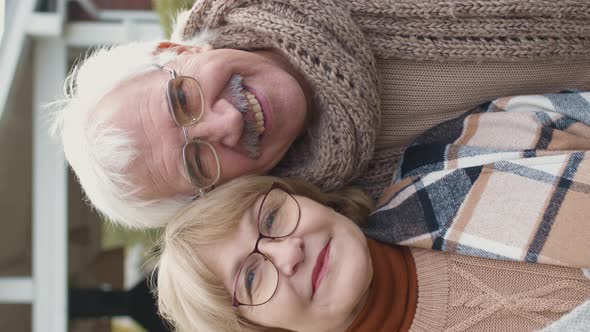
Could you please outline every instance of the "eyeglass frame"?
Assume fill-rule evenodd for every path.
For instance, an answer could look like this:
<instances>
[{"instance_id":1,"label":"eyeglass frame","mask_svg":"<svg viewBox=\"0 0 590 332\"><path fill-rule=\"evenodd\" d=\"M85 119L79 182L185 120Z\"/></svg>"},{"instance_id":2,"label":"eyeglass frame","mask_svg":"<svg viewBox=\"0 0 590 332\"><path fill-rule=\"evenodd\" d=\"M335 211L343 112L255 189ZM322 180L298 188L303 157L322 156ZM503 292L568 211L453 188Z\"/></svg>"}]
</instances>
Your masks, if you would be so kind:
<instances>
[{"instance_id":1,"label":"eyeglass frame","mask_svg":"<svg viewBox=\"0 0 590 332\"><path fill-rule=\"evenodd\" d=\"M174 69L163 65L154 64L155 67L168 71L172 77L167 84L167 93L166 93L168 104L168 110L175 124L182 129L185 139L185 143L183 146L183 161L186 178L195 190L197 195L196 198L203 196L209 191L208 189L214 187L220 179L221 173L221 166L217 152L213 145L205 140L200 139L198 138L190 139L187 128L198 123L202 117L205 111L204 101L204 97L201 86L197 79L189 76L178 76ZM174 114L172 101L170 97L170 88L173 81L180 77L193 80L197 84L201 101L201 108L199 117L193 117L189 123L185 125L179 124ZM209 185L201 188L192 182L186 155L187 148L192 142L202 144L206 144L213 152L217 166L217 175L214 181Z\"/></svg>"},{"instance_id":2,"label":"eyeglass frame","mask_svg":"<svg viewBox=\"0 0 590 332\"><path fill-rule=\"evenodd\" d=\"M260 306L269 302L277 291L280 278L279 270L272 259L258 249L259 244L262 239L267 239L274 240L287 238L293 234L297 228L299 224L301 216L301 208L297 200L290 191L283 185L277 182L273 182L269 189L266 192L259 208L257 216L257 226L259 235L254 248L246 257L241 264L235 281L232 302L232 306L236 309L240 306ZM245 264L253 254L259 254L268 259L275 269L277 273L277 281L275 289L269 299L262 303L258 304L247 304L239 301L236 296L238 282ZM264 236L260 230L260 216L265 202L271 191L276 189L281 190L291 197L297 205L298 216L294 227L287 235L276 237Z\"/></svg>"}]
</instances>

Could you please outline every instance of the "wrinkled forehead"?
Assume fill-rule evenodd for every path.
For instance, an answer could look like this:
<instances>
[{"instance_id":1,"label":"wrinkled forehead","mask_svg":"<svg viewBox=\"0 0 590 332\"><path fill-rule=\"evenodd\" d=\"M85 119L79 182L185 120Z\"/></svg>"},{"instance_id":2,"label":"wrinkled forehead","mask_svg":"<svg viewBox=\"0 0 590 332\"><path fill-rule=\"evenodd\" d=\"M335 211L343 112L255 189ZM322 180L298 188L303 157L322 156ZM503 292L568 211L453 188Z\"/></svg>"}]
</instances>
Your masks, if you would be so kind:
<instances>
[{"instance_id":1,"label":"wrinkled forehead","mask_svg":"<svg viewBox=\"0 0 590 332\"><path fill-rule=\"evenodd\" d=\"M146 72L135 76L121 82L100 99L92 116L104 119L111 124L118 128L132 132L138 129L140 122L145 121L148 116L151 118L156 117L167 107L166 94L166 89L170 76L168 72L155 67Z\"/></svg>"},{"instance_id":2,"label":"wrinkled forehead","mask_svg":"<svg viewBox=\"0 0 590 332\"><path fill-rule=\"evenodd\" d=\"M93 114L96 119L95 123L110 129L120 131L128 139L127 143L138 153L126 168L127 174L138 189L134 194L139 198L146 199L157 199L165 197L176 191L178 183L185 180L174 175L181 174L174 165L180 165L182 154L182 133L173 121L169 113L166 95L166 88L169 77L168 72L156 69L137 76L120 83L100 100Z\"/></svg>"},{"instance_id":3,"label":"wrinkled forehead","mask_svg":"<svg viewBox=\"0 0 590 332\"><path fill-rule=\"evenodd\" d=\"M246 210L243 215L235 220L236 224L234 229L230 228L231 232L228 236L213 243L198 248L198 254L201 258L209 270L223 283L227 290L231 292L233 289L236 275L242 263L254 248L258 234L258 229L256 221L256 214L257 210L254 205L250 209Z\"/></svg>"}]
</instances>

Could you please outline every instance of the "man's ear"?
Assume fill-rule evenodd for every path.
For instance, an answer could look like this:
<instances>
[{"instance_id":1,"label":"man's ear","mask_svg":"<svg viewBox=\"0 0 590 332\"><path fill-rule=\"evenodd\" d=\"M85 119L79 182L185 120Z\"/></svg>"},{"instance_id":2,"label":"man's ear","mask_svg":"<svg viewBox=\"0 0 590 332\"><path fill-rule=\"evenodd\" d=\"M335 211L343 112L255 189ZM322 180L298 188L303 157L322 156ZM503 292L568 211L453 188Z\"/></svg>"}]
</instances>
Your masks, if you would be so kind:
<instances>
[{"instance_id":1,"label":"man's ear","mask_svg":"<svg viewBox=\"0 0 590 332\"><path fill-rule=\"evenodd\" d=\"M190 53L197 54L209 51L213 49L211 45L207 44L202 46L193 46L187 45L166 41L167 42L162 42L158 44L153 54L158 54L162 52L167 50L174 51L178 54L181 54L186 52Z\"/></svg>"}]
</instances>

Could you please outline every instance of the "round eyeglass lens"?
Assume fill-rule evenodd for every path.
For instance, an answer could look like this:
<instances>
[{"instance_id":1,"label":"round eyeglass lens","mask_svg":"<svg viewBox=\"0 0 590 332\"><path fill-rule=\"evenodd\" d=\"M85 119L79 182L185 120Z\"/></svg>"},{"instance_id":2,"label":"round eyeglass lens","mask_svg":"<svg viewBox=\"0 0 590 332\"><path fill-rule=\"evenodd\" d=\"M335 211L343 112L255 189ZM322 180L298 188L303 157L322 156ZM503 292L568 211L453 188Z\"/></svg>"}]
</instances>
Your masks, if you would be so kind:
<instances>
[{"instance_id":1,"label":"round eyeglass lens","mask_svg":"<svg viewBox=\"0 0 590 332\"><path fill-rule=\"evenodd\" d=\"M260 208L258 219L260 233L264 236L273 238L284 237L292 233L296 227L299 217L299 208L297 203L291 195L282 190L277 188L278 189L272 189L265 197Z\"/></svg>"},{"instance_id":2,"label":"round eyeglass lens","mask_svg":"<svg viewBox=\"0 0 590 332\"><path fill-rule=\"evenodd\" d=\"M183 76L181 76L169 81L167 90L170 107L174 121L180 126L182 127L194 124L200 119L203 113L204 105L204 101L200 85L194 78Z\"/></svg>"},{"instance_id":3,"label":"round eyeglass lens","mask_svg":"<svg viewBox=\"0 0 590 332\"><path fill-rule=\"evenodd\" d=\"M193 185L199 188L206 188L212 186L218 181L220 174L220 164L215 150L211 144L203 141L193 141L185 145L183 153L186 171L190 181Z\"/></svg>"},{"instance_id":4,"label":"round eyeglass lens","mask_svg":"<svg viewBox=\"0 0 590 332\"><path fill-rule=\"evenodd\" d=\"M238 277L238 281L236 287L236 298L241 304L254 305L260 305L269 301L274 294L277 288L279 275L277 269L271 261L263 255L259 253L253 253L248 257L243 266Z\"/></svg>"}]
</instances>

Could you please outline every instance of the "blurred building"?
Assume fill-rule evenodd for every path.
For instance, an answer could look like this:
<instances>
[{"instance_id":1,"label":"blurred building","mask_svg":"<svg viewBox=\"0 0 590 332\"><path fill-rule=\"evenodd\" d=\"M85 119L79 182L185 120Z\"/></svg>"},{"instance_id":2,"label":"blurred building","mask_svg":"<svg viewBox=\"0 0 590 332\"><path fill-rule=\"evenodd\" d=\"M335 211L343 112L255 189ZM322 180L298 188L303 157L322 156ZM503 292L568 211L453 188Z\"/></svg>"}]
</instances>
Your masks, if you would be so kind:
<instances>
[{"instance_id":1,"label":"blurred building","mask_svg":"<svg viewBox=\"0 0 590 332\"><path fill-rule=\"evenodd\" d=\"M73 283L78 286L107 285L111 287L124 287L122 250L113 249L106 251L101 246L101 223L98 216L83 202L81 190L69 172L57 142L49 137L48 118L41 107L60 95L62 83L75 59L97 45L164 37L150 0L88 0L72 1L6 0L4 33L0 48L0 153L1 157L0 170L0 325L0 331L64 332L69 331L108 331L109 327L98 324L68 323L68 289Z\"/></svg>"}]
</instances>

